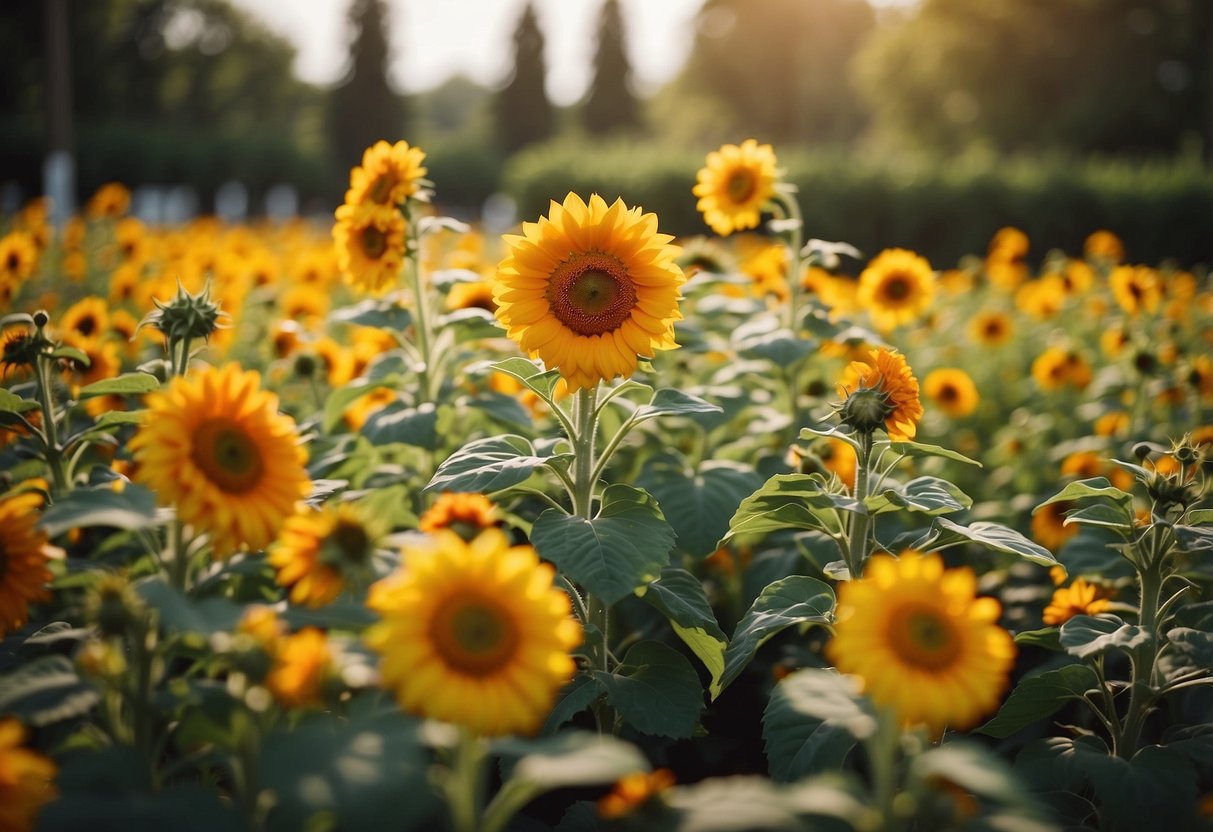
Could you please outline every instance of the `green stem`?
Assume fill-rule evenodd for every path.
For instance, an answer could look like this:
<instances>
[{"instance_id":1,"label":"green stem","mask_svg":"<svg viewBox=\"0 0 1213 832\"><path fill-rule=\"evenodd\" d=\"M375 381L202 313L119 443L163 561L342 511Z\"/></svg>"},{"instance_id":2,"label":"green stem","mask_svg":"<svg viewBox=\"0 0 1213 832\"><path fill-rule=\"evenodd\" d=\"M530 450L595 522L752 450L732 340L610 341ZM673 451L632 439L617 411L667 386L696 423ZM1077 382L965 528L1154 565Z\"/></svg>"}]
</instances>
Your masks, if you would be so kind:
<instances>
[{"instance_id":1,"label":"green stem","mask_svg":"<svg viewBox=\"0 0 1213 832\"><path fill-rule=\"evenodd\" d=\"M145 766L144 771L148 784L154 783L156 762L153 753L153 714L151 702L152 673L155 656L155 634L145 619L131 632L132 654L135 663L136 685L131 703L132 711L133 741L135 749Z\"/></svg>"},{"instance_id":2,"label":"green stem","mask_svg":"<svg viewBox=\"0 0 1213 832\"><path fill-rule=\"evenodd\" d=\"M881 830L888 832L899 827L898 820L894 812L894 805L897 792L897 759L900 730L895 712L889 708L880 708L878 716L878 726L876 732L864 744L867 751L871 774L874 803L882 819Z\"/></svg>"},{"instance_id":3,"label":"green stem","mask_svg":"<svg viewBox=\"0 0 1213 832\"><path fill-rule=\"evenodd\" d=\"M803 245L803 218L797 201L792 195L777 192L776 199L786 212L786 217L795 221L794 226L787 232L790 251L788 280L789 286L789 296L786 325L796 335L797 329L801 287L801 271L803 267L803 258L801 252Z\"/></svg>"},{"instance_id":4,"label":"green stem","mask_svg":"<svg viewBox=\"0 0 1213 832\"><path fill-rule=\"evenodd\" d=\"M183 593L187 592L188 580L188 562L187 547L184 537L183 526L179 519L173 517L169 524L169 544L171 555L171 570L170 577L172 586Z\"/></svg>"},{"instance_id":5,"label":"green stem","mask_svg":"<svg viewBox=\"0 0 1213 832\"><path fill-rule=\"evenodd\" d=\"M421 360L419 371L420 385L423 402L433 401L432 378L432 360L431 349L433 338L428 301L421 270L420 257L420 241L414 221L409 216L408 221L410 248L408 262L416 313L416 324L415 328Z\"/></svg>"},{"instance_id":6,"label":"green stem","mask_svg":"<svg viewBox=\"0 0 1213 832\"><path fill-rule=\"evenodd\" d=\"M1162 565L1157 558L1151 557L1151 562L1139 571L1140 591L1140 604L1139 627L1149 635L1148 641L1135 651L1133 656L1129 706L1124 727L1122 748L1118 749L1119 756L1130 760L1138 748L1141 734L1154 697L1154 674L1156 662L1161 646L1161 640L1157 631L1158 615L1162 582Z\"/></svg>"},{"instance_id":7,"label":"green stem","mask_svg":"<svg viewBox=\"0 0 1213 832\"><path fill-rule=\"evenodd\" d=\"M859 579L862 575L868 552L869 515L864 504L868 495L869 469L873 443L873 438L870 432L860 433L855 478L854 498L864 511L851 513L849 535L846 554L848 568L852 579Z\"/></svg>"},{"instance_id":8,"label":"green stem","mask_svg":"<svg viewBox=\"0 0 1213 832\"><path fill-rule=\"evenodd\" d=\"M447 799L455 832L477 832L480 828L483 801L482 774L485 749L482 741L465 728L461 728L459 744L456 748L452 769L446 782Z\"/></svg>"},{"instance_id":9,"label":"green stem","mask_svg":"<svg viewBox=\"0 0 1213 832\"><path fill-rule=\"evenodd\" d=\"M70 486L63 460L63 450L60 446L59 442L54 400L50 374L50 359L44 354L39 354L34 361L34 367L37 378L37 395L43 418L43 435L45 439L45 451L52 478L51 489L53 498L61 497L70 490Z\"/></svg>"}]
</instances>

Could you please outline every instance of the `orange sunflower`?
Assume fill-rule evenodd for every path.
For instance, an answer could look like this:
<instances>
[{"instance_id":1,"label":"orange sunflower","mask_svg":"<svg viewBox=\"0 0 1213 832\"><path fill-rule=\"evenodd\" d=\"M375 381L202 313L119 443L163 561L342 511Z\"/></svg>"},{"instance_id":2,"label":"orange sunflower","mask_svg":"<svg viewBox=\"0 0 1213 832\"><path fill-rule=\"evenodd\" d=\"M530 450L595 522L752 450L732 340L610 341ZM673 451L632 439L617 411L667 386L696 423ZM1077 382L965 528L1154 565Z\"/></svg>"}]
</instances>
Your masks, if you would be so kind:
<instances>
[{"instance_id":1,"label":"orange sunflower","mask_svg":"<svg viewBox=\"0 0 1213 832\"><path fill-rule=\"evenodd\" d=\"M419 147L411 147L403 140L390 144L386 141L380 140L364 151L361 165L352 169L350 175L350 186L344 201L350 205L360 205L367 202L379 205L399 205L410 197L422 193L423 176L428 172L421 164L426 155Z\"/></svg>"},{"instance_id":2,"label":"orange sunflower","mask_svg":"<svg viewBox=\"0 0 1213 832\"><path fill-rule=\"evenodd\" d=\"M29 617L28 603L49 600L50 594L46 585L53 577L46 565L56 551L48 545L46 535L37 525L43 500L41 494L34 492L25 492L0 499L0 637L25 625Z\"/></svg>"},{"instance_id":3,"label":"orange sunflower","mask_svg":"<svg viewBox=\"0 0 1213 832\"><path fill-rule=\"evenodd\" d=\"M708 154L705 166L698 172L693 194L698 197L697 208L713 231L722 236L738 231L757 227L763 210L773 195L777 179L776 158L771 145L747 139L740 146L728 144Z\"/></svg>"},{"instance_id":4,"label":"orange sunflower","mask_svg":"<svg viewBox=\"0 0 1213 832\"><path fill-rule=\"evenodd\" d=\"M494 292L498 319L523 350L559 370L572 389L591 388L600 381L634 374L638 357L652 358L657 350L675 349L672 324L683 317L679 311L680 289L686 278L674 261L681 249L671 244L673 236L657 233L657 216L626 206L620 198L610 205L595 193L587 203L571 192L561 205L552 201L548 217L523 225L523 235L505 235L508 254L498 267Z\"/></svg>"},{"instance_id":5,"label":"orange sunflower","mask_svg":"<svg viewBox=\"0 0 1213 832\"><path fill-rule=\"evenodd\" d=\"M381 294L399 279L405 252L405 220L396 206L384 206L372 201L358 204L346 203L338 207L335 213L336 222L333 228L333 237L337 253L337 264L346 282L374 294Z\"/></svg>"},{"instance_id":6,"label":"orange sunflower","mask_svg":"<svg viewBox=\"0 0 1213 832\"><path fill-rule=\"evenodd\" d=\"M877 328L884 331L912 322L929 308L935 292L935 276L927 260L909 250L895 248L882 251L860 275L856 298L860 305L867 310Z\"/></svg>"},{"instance_id":7,"label":"orange sunflower","mask_svg":"<svg viewBox=\"0 0 1213 832\"><path fill-rule=\"evenodd\" d=\"M895 350L880 348L870 351L866 357L851 362L845 370L842 384L848 397L862 388L877 391L883 395L888 412L884 419L884 426L891 441L910 441L916 434L916 423L924 414L919 395L920 391L919 384L903 356Z\"/></svg>"}]
</instances>

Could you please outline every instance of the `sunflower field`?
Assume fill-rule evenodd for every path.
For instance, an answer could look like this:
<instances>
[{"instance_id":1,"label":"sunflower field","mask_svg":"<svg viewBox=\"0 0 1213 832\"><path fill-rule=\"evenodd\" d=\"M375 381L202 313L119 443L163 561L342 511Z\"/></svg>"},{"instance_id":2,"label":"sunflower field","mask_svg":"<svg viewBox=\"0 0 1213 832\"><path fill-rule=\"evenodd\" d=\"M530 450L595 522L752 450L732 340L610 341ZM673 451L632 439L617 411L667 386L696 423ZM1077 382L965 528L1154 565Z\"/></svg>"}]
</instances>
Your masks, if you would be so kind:
<instances>
[{"instance_id":1,"label":"sunflower field","mask_svg":"<svg viewBox=\"0 0 1213 832\"><path fill-rule=\"evenodd\" d=\"M0 830L355 830L1113 830L1213 828L1213 290L1207 264L1136 263L1112 229L1091 229L1084 250L1036 252L1022 230L993 227L988 250L942 265L903 247L861 252L845 241L819 241L771 146L752 139L709 152L688 199L713 233L677 240L644 208L591 193L554 195L546 213L499 237L438 214L422 148L383 141L366 150L331 221L149 226L129 214L130 192L114 182L60 229L39 200L0 220L3 375L0 409Z\"/></svg>"}]
</instances>

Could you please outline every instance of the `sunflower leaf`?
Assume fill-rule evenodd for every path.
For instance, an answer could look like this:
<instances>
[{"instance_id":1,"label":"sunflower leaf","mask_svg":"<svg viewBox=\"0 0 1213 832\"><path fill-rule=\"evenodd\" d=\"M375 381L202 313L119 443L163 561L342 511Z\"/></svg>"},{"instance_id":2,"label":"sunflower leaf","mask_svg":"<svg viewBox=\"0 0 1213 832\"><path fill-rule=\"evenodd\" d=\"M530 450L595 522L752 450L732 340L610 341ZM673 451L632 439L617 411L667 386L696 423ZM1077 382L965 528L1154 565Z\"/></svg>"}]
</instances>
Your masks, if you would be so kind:
<instances>
[{"instance_id":1,"label":"sunflower leaf","mask_svg":"<svg viewBox=\"0 0 1213 832\"><path fill-rule=\"evenodd\" d=\"M1081 659L1090 658L1114 649L1128 653L1149 642L1154 637L1150 631L1134 625L1127 624L1114 615L1093 616L1078 615L1065 622L1060 629L1060 644L1066 652Z\"/></svg>"},{"instance_id":2,"label":"sunflower leaf","mask_svg":"<svg viewBox=\"0 0 1213 832\"><path fill-rule=\"evenodd\" d=\"M1132 500L1131 495L1111 485L1105 477L1094 477L1073 482L1068 484L1059 492L1052 497L1039 504L1034 510L1034 514L1047 505L1065 501L1074 501L1086 499L1098 499L1102 501L1107 501L1123 506L1128 506Z\"/></svg>"},{"instance_id":3,"label":"sunflower leaf","mask_svg":"<svg viewBox=\"0 0 1213 832\"><path fill-rule=\"evenodd\" d=\"M360 431L373 445L401 443L431 450L436 449L439 437L437 429L438 413L436 406L429 401L414 407L397 400L371 413Z\"/></svg>"},{"instance_id":4,"label":"sunflower leaf","mask_svg":"<svg viewBox=\"0 0 1213 832\"><path fill-rule=\"evenodd\" d=\"M99 699L99 695L92 685L80 678L70 659L61 655L49 655L36 658L21 665L14 671L0 678L0 714L13 714L29 725L39 727L87 713Z\"/></svg>"},{"instance_id":5,"label":"sunflower leaf","mask_svg":"<svg viewBox=\"0 0 1213 832\"><path fill-rule=\"evenodd\" d=\"M536 519L531 532L532 542L541 556L553 562L561 572L607 604L613 604L643 585L656 579L667 562L675 541L674 532L664 518L655 500L645 491L620 484L612 484L605 489L599 514L592 519L568 515L557 509L547 509Z\"/></svg>"},{"instance_id":6,"label":"sunflower leaf","mask_svg":"<svg viewBox=\"0 0 1213 832\"><path fill-rule=\"evenodd\" d=\"M701 581L685 569L670 566L662 570L661 577L642 590L642 598L665 616L679 637L703 663L711 675L710 687L714 698L718 693L718 686L724 671L724 654L728 640L715 617Z\"/></svg>"},{"instance_id":7,"label":"sunflower leaf","mask_svg":"<svg viewBox=\"0 0 1213 832\"><path fill-rule=\"evenodd\" d=\"M703 707L703 692L697 672L682 654L660 642L646 640L635 643L614 673L595 672L595 677L606 687L608 703L617 710L627 725L643 733L677 739L687 738L692 735Z\"/></svg>"},{"instance_id":8,"label":"sunflower leaf","mask_svg":"<svg viewBox=\"0 0 1213 832\"><path fill-rule=\"evenodd\" d=\"M663 388L657 390L648 404L640 407L633 416L634 423L661 416L676 415L713 414L722 412L721 407L698 397L673 389Z\"/></svg>"},{"instance_id":9,"label":"sunflower leaf","mask_svg":"<svg viewBox=\"0 0 1213 832\"><path fill-rule=\"evenodd\" d=\"M742 501L730 521L728 531L720 541L720 545L739 535L762 535L789 529L808 529L822 531L830 535L842 535L843 523L839 511L864 512L863 506L849 496L823 491L824 482L819 476L799 474L780 474L772 477L758 490Z\"/></svg>"},{"instance_id":10,"label":"sunflower leaf","mask_svg":"<svg viewBox=\"0 0 1213 832\"><path fill-rule=\"evenodd\" d=\"M936 456L976 466L983 467L982 463L950 449L935 445L910 441L888 442L889 449L904 456L918 457L923 456Z\"/></svg>"},{"instance_id":11,"label":"sunflower leaf","mask_svg":"<svg viewBox=\"0 0 1213 832\"><path fill-rule=\"evenodd\" d=\"M155 527L160 521L156 506L155 493L138 485L129 484L120 493L104 486L96 488L78 488L61 497L43 513L40 524L48 536L54 538L72 529L104 526L133 531Z\"/></svg>"},{"instance_id":12,"label":"sunflower leaf","mask_svg":"<svg viewBox=\"0 0 1213 832\"><path fill-rule=\"evenodd\" d=\"M875 514L902 509L929 515L935 515L959 511L969 508L972 503L971 498L949 481L929 476L922 476L914 479L899 488L886 489L879 494L869 498L866 502L869 512Z\"/></svg>"},{"instance_id":13,"label":"sunflower leaf","mask_svg":"<svg viewBox=\"0 0 1213 832\"><path fill-rule=\"evenodd\" d=\"M400 331L407 329L412 321L411 313L404 307L390 301L369 298L356 304L335 310L328 316L331 323L344 323Z\"/></svg>"},{"instance_id":14,"label":"sunflower leaf","mask_svg":"<svg viewBox=\"0 0 1213 832\"><path fill-rule=\"evenodd\" d=\"M974 522L966 526L954 522L942 517L936 517L930 530L911 547L925 551L938 550L965 542L972 542L992 550L1017 555L1037 564L1048 566L1058 565L1058 561L1048 550L1030 541L1019 532L997 523L982 521Z\"/></svg>"},{"instance_id":15,"label":"sunflower leaf","mask_svg":"<svg viewBox=\"0 0 1213 832\"><path fill-rule=\"evenodd\" d=\"M1123 532L1131 532L1133 525L1133 516L1127 509L1127 504L1110 504L1100 502L1067 512L1064 525L1076 524L1107 527Z\"/></svg>"},{"instance_id":16,"label":"sunflower leaf","mask_svg":"<svg viewBox=\"0 0 1213 832\"><path fill-rule=\"evenodd\" d=\"M497 322L492 313L477 307L455 310L440 317L437 323L441 328L451 328L454 334L456 343L464 343L481 339L505 337L505 331Z\"/></svg>"},{"instance_id":17,"label":"sunflower leaf","mask_svg":"<svg viewBox=\"0 0 1213 832\"><path fill-rule=\"evenodd\" d=\"M1088 692L1098 690L1100 683L1095 671L1087 664L1076 663L1053 670L1025 677L1014 688L996 715L976 730L980 733L1000 739L1005 739L1025 727L1056 712L1071 700L1083 700Z\"/></svg>"},{"instance_id":18,"label":"sunflower leaf","mask_svg":"<svg viewBox=\"0 0 1213 832\"><path fill-rule=\"evenodd\" d=\"M795 625L829 624L835 605L835 594L829 585L812 577L793 575L771 583L763 590L739 622L725 653L725 670L719 684L714 691L716 695L736 679L752 659L763 643L788 627Z\"/></svg>"},{"instance_id":19,"label":"sunflower leaf","mask_svg":"<svg viewBox=\"0 0 1213 832\"><path fill-rule=\"evenodd\" d=\"M7 413L20 413L38 407L38 403L33 400L25 399L17 395L6 389L0 388L0 412Z\"/></svg>"},{"instance_id":20,"label":"sunflower leaf","mask_svg":"<svg viewBox=\"0 0 1213 832\"><path fill-rule=\"evenodd\" d=\"M529 440L517 435L508 434L473 441L446 459L438 468L424 491L489 492L505 489L525 481L538 468L568 455L538 455Z\"/></svg>"},{"instance_id":21,"label":"sunflower leaf","mask_svg":"<svg viewBox=\"0 0 1213 832\"><path fill-rule=\"evenodd\" d=\"M534 392L551 405L555 406L553 395L555 389L561 377L558 369L543 370L533 362L523 358L512 357L491 365L493 369L512 377Z\"/></svg>"},{"instance_id":22,"label":"sunflower leaf","mask_svg":"<svg viewBox=\"0 0 1213 832\"><path fill-rule=\"evenodd\" d=\"M775 686L763 715L763 737L771 776L775 781L792 782L808 775L841 768L847 756L858 740L869 737L875 732L877 721L870 703L859 695L853 680L832 670L808 669L791 674Z\"/></svg>"},{"instance_id":23,"label":"sunflower leaf","mask_svg":"<svg viewBox=\"0 0 1213 832\"><path fill-rule=\"evenodd\" d=\"M675 460L646 465L639 483L657 499L667 520L676 532L678 549L696 558L706 557L716 550L718 541L729 531L729 519L737 510L742 501L762 485L762 478L749 466L731 461L708 461L697 470L689 470Z\"/></svg>"},{"instance_id":24,"label":"sunflower leaf","mask_svg":"<svg viewBox=\"0 0 1213 832\"><path fill-rule=\"evenodd\" d=\"M133 372L123 374L113 378L101 380L85 386L79 392L78 398L82 400L90 397L106 395L135 395L147 393L159 389L160 383L156 377L150 374L141 372Z\"/></svg>"},{"instance_id":25,"label":"sunflower leaf","mask_svg":"<svg viewBox=\"0 0 1213 832\"><path fill-rule=\"evenodd\" d=\"M330 433L341 423L343 415L351 404L374 390L392 386L386 381L377 381L358 379L331 392L325 400L322 425L325 432Z\"/></svg>"}]
</instances>

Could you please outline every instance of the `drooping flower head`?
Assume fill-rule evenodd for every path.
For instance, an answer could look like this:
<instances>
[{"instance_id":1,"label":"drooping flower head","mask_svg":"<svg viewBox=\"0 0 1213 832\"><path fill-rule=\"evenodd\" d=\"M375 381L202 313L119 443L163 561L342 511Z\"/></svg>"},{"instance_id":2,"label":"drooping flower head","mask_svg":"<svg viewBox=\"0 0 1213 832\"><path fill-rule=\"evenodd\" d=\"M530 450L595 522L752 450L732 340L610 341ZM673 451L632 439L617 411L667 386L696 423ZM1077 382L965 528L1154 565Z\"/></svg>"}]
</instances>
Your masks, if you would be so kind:
<instances>
[{"instance_id":1,"label":"drooping flower head","mask_svg":"<svg viewBox=\"0 0 1213 832\"><path fill-rule=\"evenodd\" d=\"M693 194L698 197L697 208L704 216L705 222L719 235L726 236L736 231L757 227L763 210L773 195L777 179L776 158L771 145L747 139L740 145L727 144L708 154L705 166L698 172Z\"/></svg>"},{"instance_id":2,"label":"drooping flower head","mask_svg":"<svg viewBox=\"0 0 1213 832\"><path fill-rule=\"evenodd\" d=\"M945 569L940 556L905 552L899 559L879 554L870 560L863 578L839 586L835 636L827 646L827 655L840 672L858 676L863 690L877 705L893 709L904 727L925 726L932 736L940 736L946 726L962 730L973 726L996 707L1007 684L1016 649L1009 633L997 624L1001 609L997 599L976 597L977 580L970 568Z\"/></svg>"},{"instance_id":3,"label":"drooping flower head","mask_svg":"<svg viewBox=\"0 0 1213 832\"><path fill-rule=\"evenodd\" d=\"M670 235L657 233L657 216L625 205L620 198L610 205L594 194L587 203L571 192L561 205L552 201L548 215L535 223L523 223L523 235L506 235L507 255L498 266L494 291L497 318L524 351L543 360L549 368L558 368L571 389L591 388L600 381L634 374L638 357L652 358L657 350L674 349L673 324L682 317L678 304L685 277L674 261L680 252Z\"/></svg>"},{"instance_id":4,"label":"drooping flower head","mask_svg":"<svg viewBox=\"0 0 1213 832\"><path fill-rule=\"evenodd\" d=\"M930 307L935 292L935 276L927 260L911 251L896 248L885 250L872 260L860 276L857 292L857 300L868 312L877 328L886 331L915 320Z\"/></svg>"},{"instance_id":5,"label":"drooping flower head","mask_svg":"<svg viewBox=\"0 0 1213 832\"><path fill-rule=\"evenodd\" d=\"M277 569L276 583L290 588L291 603L316 607L331 603L349 583L356 584L369 576L378 533L370 519L355 504L327 504L322 510L305 508L285 521L278 538L268 555L269 563Z\"/></svg>"},{"instance_id":6,"label":"drooping flower head","mask_svg":"<svg viewBox=\"0 0 1213 832\"><path fill-rule=\"evenodd\" d=\"M534 733L552 706L556 692L572 677L576 665L568 652L581 641L581 626L571 613L570 596L553 586L554 568L541 562L531 546L510 546L504 532L489 528L468 544L450 530L428 536L423 543L405 546L402 570L372 586L367 605L383 618L367 632L366 642L382 656L380 671L384 686L394 691L401 707L411 713L464 726L476 735L487 736Z\"/></svg>"},{"instance_id":7,"label":"drooping flower head","mask_svg":"<svg viewBox=\"0 0 1213 832\"><path fill-rule=\"evenodd\" d=\"M903 356L895 350L880 348L869 351L868 355L849 364L844 373L842 384L849 401L858 393L875 398L881 404L878 425L881 421L891 441L911 441L916 434L916 424L924 413L919 397L919 384ZM844 417L847 406L844 402Z\"/></svg>"},{"instance_id":8,"label":"drooping flower head","mask_svg":"<svg viewBox=\"0 0 1213 832\"><path fill-rule=\"evenodd\" d=\"M278 396L260 388L260 375L232 363L217 369L208 366L186 377L174 377L167 390L147 395L148 416L129 444L138 465L136 479L156 491L161 504L175 505L180 520L210 534L216 556L227 556L243 546L260 550L274 540L282 523L295 512L296 503L310 493L311 483L304 466L306 459L293 419L278 412Z\"/></svg>"},{"instance_id":9,"label":"drooping flower head","mask_svg":"<svg viewBox=\"0 0 1213 832\"><path fill-rule=\"evenodd\" d=\"M25 492L0 499L0 637L25 625L29 615L29 602L41 602L51 598L46 585L53 577L46 565L55 550L47 544L47 536L37 525L43 500L38 492Z\"/></svg>"}]
</instances>

